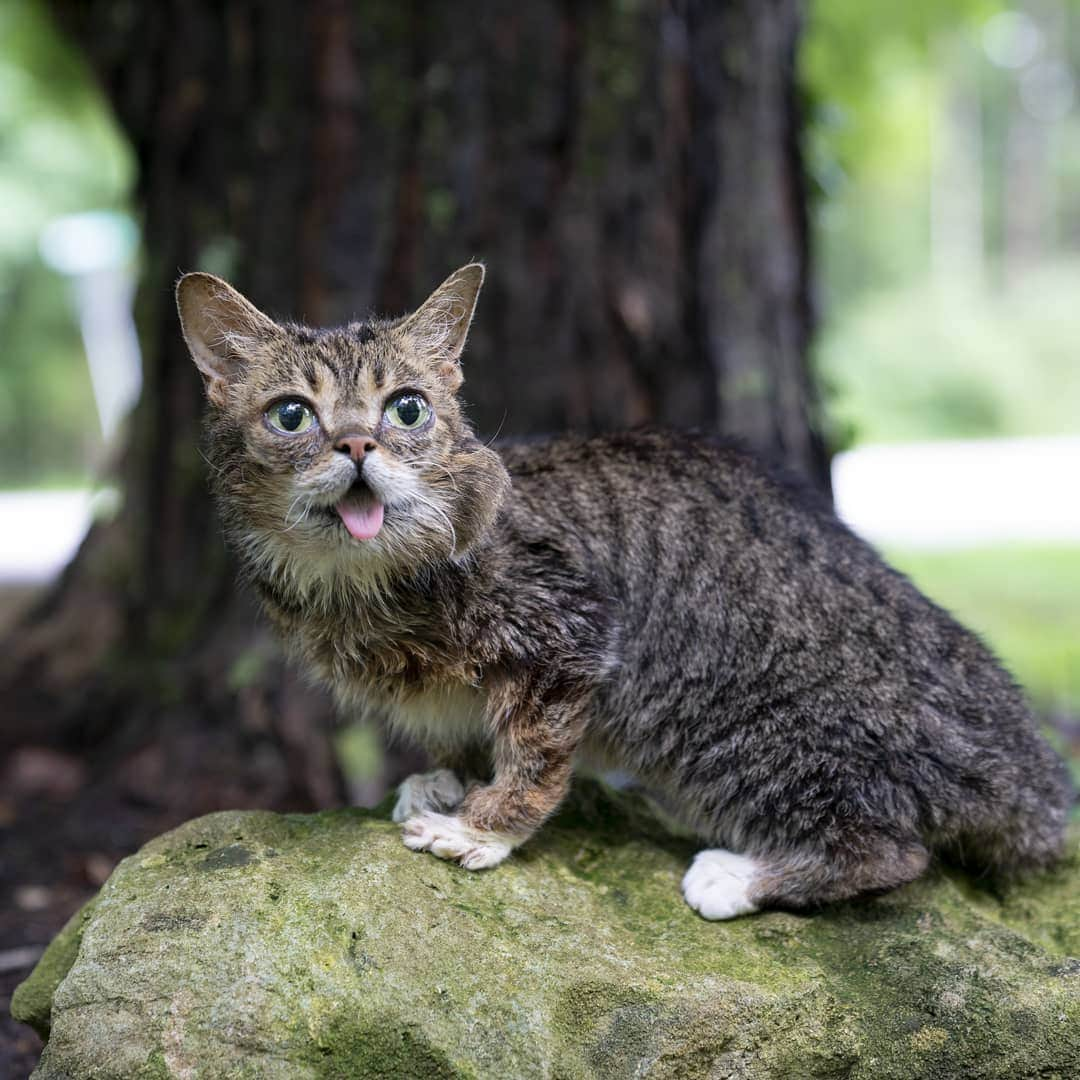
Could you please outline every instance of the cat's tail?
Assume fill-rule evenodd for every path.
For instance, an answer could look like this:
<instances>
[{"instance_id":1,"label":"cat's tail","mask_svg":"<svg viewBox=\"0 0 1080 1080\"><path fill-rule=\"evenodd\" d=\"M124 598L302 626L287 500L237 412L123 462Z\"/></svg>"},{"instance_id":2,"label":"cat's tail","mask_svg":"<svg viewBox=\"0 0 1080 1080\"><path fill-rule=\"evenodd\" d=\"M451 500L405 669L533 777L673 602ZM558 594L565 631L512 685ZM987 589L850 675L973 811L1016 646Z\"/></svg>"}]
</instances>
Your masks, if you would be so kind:
<instances>
[{"instance_id":1,"label":"cat's tail","mask_svg":"<svg viewBox=\"0 0 1080 1080\"><path fill-rule=\"evenodd\" d=\"M933 846L947 858L975 871L1005 878L1018 877L1050 867L1064 855L1069 814L1077 799L1065 763L1038 737L1038 750L1021 775L998 776L996 796L973 804L958 828L951 829Z\"/></svg>"}]
</instances>

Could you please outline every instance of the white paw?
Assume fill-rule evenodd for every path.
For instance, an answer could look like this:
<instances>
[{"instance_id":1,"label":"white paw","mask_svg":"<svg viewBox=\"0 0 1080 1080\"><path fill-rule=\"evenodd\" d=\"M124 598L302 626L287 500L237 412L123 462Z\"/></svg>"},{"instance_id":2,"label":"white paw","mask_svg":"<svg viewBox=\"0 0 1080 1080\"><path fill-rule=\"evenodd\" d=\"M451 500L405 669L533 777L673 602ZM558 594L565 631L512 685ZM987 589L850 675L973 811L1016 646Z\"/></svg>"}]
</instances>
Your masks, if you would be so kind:
<instances>
[{"instance_id":1,"label":"white paw","mask_svg":"<svg viewBox=\"0 0 1080 1080\"><path fill-rule=\"evenodd\" d=\"M399 785L397 799L392 812L392 820L399 823L426 811L449 811L459 805L465 796L465 790L455 774L447 769L441 769L423 774L412 774Z\"/></svg>"},{"instance_id":2,"label":"white paw","mask_svg":"<svg viewBox=\"0 0 1080 1080\"><path fill-rule=\"evenodd\" d=\"M490 868L504 860L514 847L512 839L501 834L470 828L455 817L432 812L423 812L405 821L403 829L403 841L411 850L428 851L440 858L456 860L465 868L475 870Z\"/></svg>"},{"instance_id":3,"label":"white paw","mask_svg":"<svg viewBox=\"0 0 1080 1080\"><path fill-rule=\"evenodd\" d=\"M687 903L707 920L721 920L756 911L758 907L748 897L750 885L760 866L753 858L721 849L706 849L696 855L682 882L682 892Z\"/></svg>"}]
</instances>

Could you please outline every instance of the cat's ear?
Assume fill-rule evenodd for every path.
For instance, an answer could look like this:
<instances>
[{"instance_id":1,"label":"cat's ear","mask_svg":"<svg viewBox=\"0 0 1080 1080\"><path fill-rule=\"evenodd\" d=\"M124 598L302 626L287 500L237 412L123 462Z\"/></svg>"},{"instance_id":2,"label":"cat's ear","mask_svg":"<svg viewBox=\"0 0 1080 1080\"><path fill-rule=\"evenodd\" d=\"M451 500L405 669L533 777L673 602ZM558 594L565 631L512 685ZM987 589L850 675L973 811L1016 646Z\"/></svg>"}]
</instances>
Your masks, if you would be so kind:
<instances>
[{"instance_id":1,"label":"cat's ear","mask_svg":"<svg viewBox=\"0 0 1080 1080\"><path fill-rule=\"evenodd\" d=\"M175 292L183 334L193 360L206 379L208 397L220 404L225 386L257 343L274 334L277 328L275 323L223 280L207 273L187 273L179 281Z\"/></svg>"},{"instance_id":2,"label":"cat's ear","mask_svg":"<svg viewBox=\"0 0 1080 1080\"><path fill-rule=\"evenodd\" d=\"M440 374L455 391L462 381L460 360L485 274L483 264L471 263L452 273L431 295L418 310L403 320L399 327L411 340L418 353L436 365Z\"/></svg>"}]
</instances>

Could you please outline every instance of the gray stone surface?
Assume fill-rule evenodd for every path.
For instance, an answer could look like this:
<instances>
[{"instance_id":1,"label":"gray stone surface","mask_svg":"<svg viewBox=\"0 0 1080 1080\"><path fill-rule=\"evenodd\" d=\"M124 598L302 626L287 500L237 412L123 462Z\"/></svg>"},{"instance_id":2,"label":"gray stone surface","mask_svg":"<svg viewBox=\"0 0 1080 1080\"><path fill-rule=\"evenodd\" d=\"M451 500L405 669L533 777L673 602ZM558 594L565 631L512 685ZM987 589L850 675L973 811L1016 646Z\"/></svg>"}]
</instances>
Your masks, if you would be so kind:
<instances>
[{"instance_id":1,"label":"gray stone surface","mask_svg":"<svg viewBox=\"0 0 1080 1080\"><path fill-rule=\"evenodd\" d=\"M229 812L197 819L155 840L119 866L94 902L64 930L15 997L13 1013L49 1036L38 1079L130 1077L525 1077L952 1078L1080 1078L1080 835L1073 833L1072 858L1061 870L1002 894L943 870L895 893L806 915L769 913L721 924L704 923L680 902L678 883L693 848L666 835L640 802L583 782L567 811L502 867L476 874L406 850L389 820L357 810L298 816Z\"/></svg>"}]
</instances>

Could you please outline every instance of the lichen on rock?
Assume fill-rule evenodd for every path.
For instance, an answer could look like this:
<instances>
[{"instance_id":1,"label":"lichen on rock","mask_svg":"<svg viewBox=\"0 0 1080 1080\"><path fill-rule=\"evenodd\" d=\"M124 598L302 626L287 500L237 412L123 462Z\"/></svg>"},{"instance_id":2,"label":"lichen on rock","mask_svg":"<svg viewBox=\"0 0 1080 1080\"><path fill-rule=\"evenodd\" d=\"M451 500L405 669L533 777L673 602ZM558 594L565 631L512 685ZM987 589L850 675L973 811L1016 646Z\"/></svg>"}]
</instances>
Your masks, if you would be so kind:
<instances>
[{"instance_id":1,"label":"lichen on rock","mask_svg":"<svg viewBox=\"0 0 1080 1080\"><path fill-rule=\"evenodd\" d=\"M704 922L682 904L677 885L694 847L666 833L641 800L583 781L565 810L507 864L476 874L403 848L396 827L377 812L346 810L307 816L231 811L197 819L155 840L119 866L94 902L61 933L12 1002L13 1013L49 1038L35 1077L40 1079L138 1077L534 1077L811 1078L1080 1077L1080 836L1073 834L1071 859L1056 872L1000 893L941 868L896 893L800 915L772 912L717 925Z\"/></svg>"}]
</instances>

